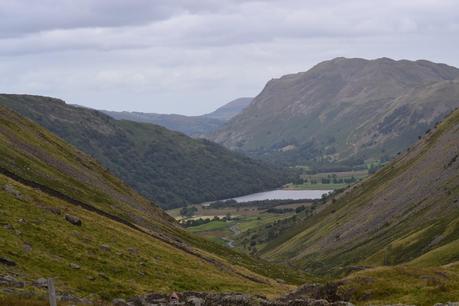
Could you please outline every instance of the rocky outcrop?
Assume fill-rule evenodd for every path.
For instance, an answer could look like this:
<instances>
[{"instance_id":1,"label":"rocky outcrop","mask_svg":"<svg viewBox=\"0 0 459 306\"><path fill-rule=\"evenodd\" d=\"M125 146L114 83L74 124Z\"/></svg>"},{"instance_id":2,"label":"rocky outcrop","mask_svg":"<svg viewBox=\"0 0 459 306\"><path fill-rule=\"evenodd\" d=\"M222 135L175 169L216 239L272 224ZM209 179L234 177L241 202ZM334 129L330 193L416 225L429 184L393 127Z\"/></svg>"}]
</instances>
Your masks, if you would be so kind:
<instances>
[{"instance_id":1,"label":"rocky outcrop","mask_svg":"<svg viewBox=\"0 0 459 306\"><path fill-rule=\"evenodd\" d=\"M263 296L255 296L239 293L230 293L226 294L222 293L190 292L184 292L177 294L178 299L171 300L171 296L165 294L153 293L140 296L125 300L121 300L126 303L123 305L120 301L120 299L116 299L117 305L136 306L158 305L162 306L171 305L204 306L287 306L351 306L351 303L343 301L333 301L331 302L324 299L318 299L306 297L302 298L296 298L288 295L293 298L286 297L278 300L269 300Z\"/></svg>"},{"instance_id":2,"label":"rocky outcrop","mask_svg":"<svg viewBox=\"0 0 459 306\"><path fill-rule=\"evenodd\" d=\"M65 216L65 220L72 224L77 226L81 226L82 224L81 220L77 217L72 215L66 214Z\"/></svg>"}]
</instances>

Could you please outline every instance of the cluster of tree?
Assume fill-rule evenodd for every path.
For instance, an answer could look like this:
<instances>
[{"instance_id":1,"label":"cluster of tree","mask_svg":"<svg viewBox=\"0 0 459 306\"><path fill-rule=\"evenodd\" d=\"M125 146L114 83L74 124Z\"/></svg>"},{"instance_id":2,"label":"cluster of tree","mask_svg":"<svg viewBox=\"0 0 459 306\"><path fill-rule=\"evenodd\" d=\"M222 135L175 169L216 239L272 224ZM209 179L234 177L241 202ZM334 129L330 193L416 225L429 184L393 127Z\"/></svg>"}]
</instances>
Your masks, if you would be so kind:
<instances>
[{"instance_id":1,"label":"cluster of tree","mask_svg":"<svg viewBox=\"0 0 459 306\"><path fill-rule=\"evenodd\" d=\"M311 184L318 184L319 182L322 184L351 184L357 181L358 180L354 176L350 177L345 177L341 178L336 176L336 174L332 174L334 175L328 175L328 177L321 177L320 180L317 178L306 178L302 181L305 183L309 182Z\"/></svg>"},{"instance_id":2,"label":"cluster of tree","mask_svg":"<svg viewBox=\"0 0 459 306\"><path fill-rule=\"evenodd\" d=\"M298 200L287 199L283 200L262 200L258 201L238 202L234 200L218 201L210 203L208 207L216 209L229 208L237 208L235 209L246 207L257 207L257 210L266 210L275 207L283 205L293 204L300 203L311 203L318 202L318 200L312 200L304 199Z\"/></svg>"},{"instance_id":3,"label":"cluster of tree","mask_svg":"<svg viewBox=\"0 0 459 306\"><path fill-rule=\"evenodd\" d=\"M269 208L266 212L270 213L281 214L289 213L294 211L294 209L292 208L279 208L275 207L273 208Z\"/></svg>"},{"instance_id":4,"label":"cluster of tree","mask_svg":"<svg viewBox=\"0 0 459 306\"><path fill-rule=\"evenodd\" d=\"M214 216L213 218L203 218L195 219L181 220L180 223L182 226L187 228L201 225L216 221L226 222L227 221L238 220L240 219L236 217L232 217L231 215L227 215L223 217Z\"/></svg>"},{"instance_id":5,"label":"cluster of tree","mask_svg":"<svg viewBox=\"0 0 459 306\"><path fill-rule=\"evenodd\" d=\"M184 206L180 211L180 215L184 217L191 217L199 210L196 207L192 206Z\"/></svg>"},{"instance_id":6,"label":"cluster of tree","mask_svg":"<svg viewBox=\"0 0 459 306\"><path fill-rule=\"evenodd\" d=\"M231 151L219 145L206 140L192 138L152 124L146 124L114 119L98 111L67 105L62 101L45 97L31 96L18 101L13 98L0 102L42 125L86 153L93 156L113 173L139 192L165 209L177 208L193 203L198 203L247 194L278 187L291 181L293 175L288 169L276 167Z\"/></svg>"}]
</instances>

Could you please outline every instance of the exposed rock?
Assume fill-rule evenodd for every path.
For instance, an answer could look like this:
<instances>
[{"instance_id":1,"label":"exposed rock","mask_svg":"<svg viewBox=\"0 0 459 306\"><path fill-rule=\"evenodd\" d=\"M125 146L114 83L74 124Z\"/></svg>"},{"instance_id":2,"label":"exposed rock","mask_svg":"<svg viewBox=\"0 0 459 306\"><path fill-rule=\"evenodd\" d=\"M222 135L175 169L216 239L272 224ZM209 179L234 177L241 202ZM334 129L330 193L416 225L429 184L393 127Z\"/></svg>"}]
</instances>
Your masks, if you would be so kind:
<instances>
[{"instance_id":1,"label":"exposed rock","mask_svg":"<svg viewBox=\"0 0 459 306\"><path fill-rule=\"evenodd\" d=\"M9 230L13 229L13 226L10 224L5 224L3 227L4 229Z\"/></svg>"},{"instance_id":2,"label":"exposed rock","mask_svg":"<svg viewBox=\"0 0 459 306\"><path fill-rule=\"evenodd\" d=\"M16 197L17 199L22 200L23 200L23 196L22 196L21 192L14 187L13 185L7 184L2 188L6 191L6 192Z\"/></svg>"},{"instance_id":3,"label":"exposed rock","mask_svg":"<svg viewBox=\"0 0 459 306\"><path fill-rule=\"evenodd\" d=\"M26 254L31 252L32 250L32 246L30 244L26 243L23 244L23 250L25 254L26 252Z\"/></svg>"},{"instance_id":4,"label":"exposed rock","mask_svg":"<svg viewBox=\"0 0 459 306\"><path fill-rule=\"evenodd\" d=\"M61 209L56 207L48 207L45 209L56 215L61 215L62 213Z\"/></svg>"},{"instance_id":5,"label":"exposed rock","mask_svg":"<svg viewBox=\"0 0 459 306\"><path fill-rule=\"evenodd\" d=\"M438 303L433 306L459 306L459 302L448 302L444 303Z\"/></svg>"},{"instance_id":6,"label":"exposed rock","mask_svg":"<svg viewBox=\"0 0 459 306\"><path fill-rule=\"evenodd\" d=\"M195 306L200 306L204 305L204 299L194 296L190 296L192 297L188 297L186 301L188 305Z\"/></svg>"},{"instance_id":7,"label":"exposed rock","mask_svg":"<svg viewBox=\"0 0 459 306\"><path fill-rule=\"evenodd\" d=\"M128 299L127 305L139 306L162 305L176 305L199 306L213 306L217 305L222 306L251 306L255 305L264 306L353 306L353 304L346 302L330 302L324 299L302 298L296 298L285 300L280 300L272 301L268 300L264 297L238 293L227 294L221 293L195 292L182 292L175 295L176 297L175 301L170 300L170 296L165 294L153 293Z\"/></svg>"},{"instance_id":8,"label":"exposed rock","mask_svg":"<svg viewBox=\"0 0 459 306\"><path fill-rule=\"evenodd\" d=\"M9 266L16 266L16 262L8 258L2 257L0 257L0 264L6 265Z\"/></svg>"},{"instance_id":9,"label":"exposed rock","mask_svg":"<svg viewBox=\"0 0 459 306\"><path fill-rule=\"evenodd\" d=\"M33 285L37 286L35 287L43 288L47 288L48 286L48 282L46 278L40 278L33 282Z\"/></svg>"},{"instance_id":10,"label":"exposed rock","mask_svg":"<svg viewBox=\"0 0 459 306\"><path fill-rule=\"evenodd\" d=\"M77 217L72 215L66 214L65 216L65 220L72 224L77 226L81 226L82 224L81 220Z\"/></svg>"},{"instance_id":11,"label":"exposed rock","mask_svg":"<svg viewBox=\"0 0 459 306\"><path fill-rule=\"evenodd\" d=\"M100 247L101 250L105 252L107 252L111 251L111 247L107 244L102 244Z\"/></svg>"},{"instance_id":12,"label":"exposed rock","mask_svg":"<svg viewBox=\"0 0 459 306\"><path fill-rule=\"evenodd\" d=\"M162 303L166 303L167 301L167 296L163 294L152 293L144 296L143 300L147 303L156 304Z\"/></svg>"},{"instance_id":13,"label":"exposed rock","mask_svg":"<svg viewBox=\"0 0 459 306\"><path fill-rule=\"evenodd\" d=\"M25 286L25 282L21 281L18 281L17 279L10 275L6 275L4 276L0 276L0 286L6 286L11 287L22 288Z\"/></svg>"},{"instance_id":14,"label":"exposed rock","mask_svg":"<svg viewBox=\"0 0 459 306\"><path fill-rule=\"evenodd\" d=\"M70 263L70 267L73 269L79 269L82 267L79 265L74 263Z\"/></svg>"},{"instance_id":15,"label":"exposed rock","mask_svg":"<svg viewBox=\"0 0 459 306\"><path fill-rule=\"evenodd\" d=\"M127 302L125 301L127 300L116 298L118 299L114 299L112 302L112 305L115 306L129 306Z\"/></svg>"},{"instance_id":16,"label":"exposed rock","mask_svg":"<svg viewBox=\"0 0 459 306\"><path fill-rule=\"evenodd\" d=\"M136 248L128 248L127 250L129 254L133 255L137 255L138 253L138 249Z\"/></svg>"}]
</instances>

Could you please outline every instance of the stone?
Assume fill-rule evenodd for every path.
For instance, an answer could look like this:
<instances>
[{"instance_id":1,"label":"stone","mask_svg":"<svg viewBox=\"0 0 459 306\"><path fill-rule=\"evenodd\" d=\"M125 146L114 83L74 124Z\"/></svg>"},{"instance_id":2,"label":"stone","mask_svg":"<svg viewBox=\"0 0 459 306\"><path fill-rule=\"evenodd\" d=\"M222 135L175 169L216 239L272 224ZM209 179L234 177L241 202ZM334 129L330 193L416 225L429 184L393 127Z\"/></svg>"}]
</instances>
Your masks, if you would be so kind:
<instances>
[{"instance_id":1,"label":"stone","mask_svg":"<svg viewBox=\"0 0 459 306\"><path fill-rule=\"evenodd\" d=\"M50 212L56 215L61 215L62 213L61 209L56 207L47 207L46 209Z\"/></svg>"},{"instance_id":2,"label":"stone","mask_svg":"<svg viewBox=\"0 0 459 306\"><path fill-rule=\"evenodd\" d=\"M72 295L73 294L68 293L64 293L61 295L56 296L56 298L58 301L74 303L80 303L81 300L77 297Z\"/></svg>"},{"instance_id":3,"label":"stone","mask_svg":"<svg viewBox=\"0 0 459 306\"><path fill-rule=\"evenodd\" d=\"M24 253L28 254L29 253L32 251L32 246L30 244L26 243L23 244L23 249Z\"/></svg>"},{"instance_id":4,"label":"stone","mask_svg":"<svg viewBox=\"0 0 459 306\"><path fill-rule=\"evenodd\" d=\"M17 199L22 200L23 200L23 197L21 193L13 186L9 184L5 184L3 188L6 192L16 197Z\"/></svg>"},{"instance_id":5,"label":"stone","mask_svg":"<svg viewBox=\"0 0 459 306\"><path fill-rule=\"evenodd\" d=\"M65 215L65 220L72 224L77 226L81 226L82 224L81 220L77 217L72 215L66 214Z\"/></svg>"},{"instance_id":6,"label":"stone","mask_svg":"<svg viewBox=\"0 0 459 306\"><path fill-rule=\"evenodd\" d=\"M144 296L144 299L146 303L155 304L166 303L167 301L167 296L163 294L153 293L151 293Z\"/></svg>"},{"instance_id":7,"label":"stone","mask_svg":"<svg viewBox=\"0 0 459 306\"><path fill-rule=\"evenodd\" d=\"M113 300L112 301L112 305L115 306L129 306L126 301L126 300L118 298L117 298Z\"/></svg>"},{"instance_id":8,"label":"stone","mask_svg":"<svg viewBox=\"0 0 459 306\"><path fill-rule=\"evenodd\" d=\"M107 252L111 251L111 247L107 244L102 244L100 247L101 250L105 252Z\"/></svg>"},{"instance_id":9,"label":"stone","mask_svg":"<svg viewBox=\"0 0 459 306\"><path fill-rule=\"evenodd\" d=\"M13 229L13 226L10 224L5 224L3 227L4 229L9 230Z\"/></svg>"},{"instance_id":10,"label":"stone","mask_svg":"<svg viewBox=\"0 0 459 306\"><path fill-rule=\"evenodd\" d=\"M200 306L204 305L204 299L194 296L188 297L186 301L188 305L193 306Z\"/></svg>"},{"instance_id":11,"label":"stone","mask_svg":"<svg viewBox=\"0 0 459 306\"><path fill-rule=\"evenodd\" d=\"M25 282L19 281L15 278L14 277L9 275L4 275L6 276L0 276L0 286L6 286L11 287L22 288L25 286Z\"/></svg>"},{"instance_id":12,"label":"stone","mask_svg":"<svg viewBox=\"0 0 459 306\"><path fill-rule=\"evenodd\" d=\"M0 257L0 264L2 264L8 266L16 266L16 262L8 258L4 257Z\"/></svg>"},{"instance_id":13,"label":"stone","mask_svg":"<svg viewBox=\"0 0 459 306\"><path fill-rule=\"evenodd\" d=\"M80 269L81 267L81 266L75 263L70 263L70 267L73 269Z\"/></svg>"},{"instance_id":14,"label":"stone","mask_svg":"<svg viewBox=\"0 0 459 306\"><path fill-rule=\"evenodd\" d=\"M128 248L127 250L129 254L133 255L137 255L138 253L138 249L136 248Z\"/></svg>"},{"instance_id":15,"label":"stone","mask_svg":"<svg viewBox=\"0 0 459 306\"><path fill-rule=\"evenodd\" d=\"M36 280L32 283L37 287L42 288L47 288L48 286L48 282L46 278L40 278Z\"/></svg>"}]
</instances>

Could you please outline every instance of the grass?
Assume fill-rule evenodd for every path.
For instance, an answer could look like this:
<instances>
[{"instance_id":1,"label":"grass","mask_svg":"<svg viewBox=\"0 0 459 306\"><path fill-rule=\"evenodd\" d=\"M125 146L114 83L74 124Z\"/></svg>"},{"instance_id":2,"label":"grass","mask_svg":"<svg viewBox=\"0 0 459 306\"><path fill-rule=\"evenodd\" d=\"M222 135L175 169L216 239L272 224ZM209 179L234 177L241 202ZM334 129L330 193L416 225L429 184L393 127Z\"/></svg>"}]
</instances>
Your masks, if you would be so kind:
<instances>
[{"instance_id":1,"label":"grass","mask_svg":"<svg viewBox=\"0 0 459 306\"><path fill-rule=\"evenodd\" d=\"M458 300L459 296L459 264L450 264L452 265L435 268L424 268L403 266L391 267L382 267L370 269L355 273L341 281L345 284L339 289L343 294L347 294L351 297L351 301L359 305L403 304L423 306L429 306L438 303L454 302Z\"/></svg>"},{"instance_id":2,"label":"grass","mask_svg":"<svg viewBox=\"0 0 459 306\"><path fill-rule=\"evenodd\" d=\"M340 275L346 270L342 267L354 265L383 265L386 252L390 265L408 263L419 257L419 266L444 264L456 261L458 256L457 241L459 239L458 212L454 203L459 191L456 171L445 168L451 158L442 160L446 154L453 155L457 137L455 130L459 121L459 110L441 124L417 145L391 163L382 168L374 175L354 186L318 210L317 214L292 228L277 238L269 242L260 252L263 258L279 261L288 260L301 266L311 273Z\"/></svg>"},{"instance_id":3,"label":"grass","mask_svg":"<svg viewBox=\"0 0 459 306\"><path fill-rule=\"evenodd\" d=\"M124 297L145 292L165 292L191 290L214 291L257 292L270 295L279 293L286 289L241 267L236 267L221 261L222 266L210 264L197 257L174 248L167 244L112 221L26 187L0 176L0 186L7 184L14 186L28 201L19 200L4 191L0 192L0 224L11 224L13 230L0 231L1 255L12 259L17 263L16 267L0 266L0 274L17 274L29 281L42 277L55 277L58 290L71 292L84 296L96 294L105 299L111 299L115 297ZM65 221L62 215L56 215L49 211L49 207L59 208L64 212L81 217L83 224L80 228ZM23 251L24 242L32 246L32 250L29 254ZM72 262L82 266L77 271L69 267ZM105 251L100 248L102 244L110 245L110 251ZM259 279L260 283L248 280L244 275Z\"/></svg>"},{"instance_id":4,"label":"grass","mask_svg":"<svg viewBox=\"0 0 459 306\"><path fill-rule=\"evenodd\" d=\"M17 274L19 279L31 282L39 277L55 277L58 290L84 296L93 293L105 299L154 291L161 292L192 290L257 292L268 295L276 295L290 287L276 283L269 278L282 278L288 282L300 283L305 281L306 274L273 265L227 249L218 244L190 235L174 223L173 219L112 175L93 159L74 148L44 129L12 112L0 107L0 167L16 175L14 180L0 174L0 225L11 225L14 229L0 231L0 255L10 258L18 264L14 267L0 266L0 274ZM83 226L76 227L63 220L65 212L82 218ZM120 220L135 225L156 235L161 235L162 241L125 225ZM21 199L4 190L4 185L11 185L21 193ZM46 193L30 187L33 183L48 188ZM32 246L32 251L26 254L23 249L25 243ZM102 243L110 245L110 252L101 251ZM63 212L59 216L49 211L57 207ZM74 205L71 199L86 205L86 209ZM70 269L71 262L80 265L81 269ZM118 222L108 218L107 214L117 217ZM94 208L100 209L97 213L90 210Z\"/></svg>"}]
</instances>

